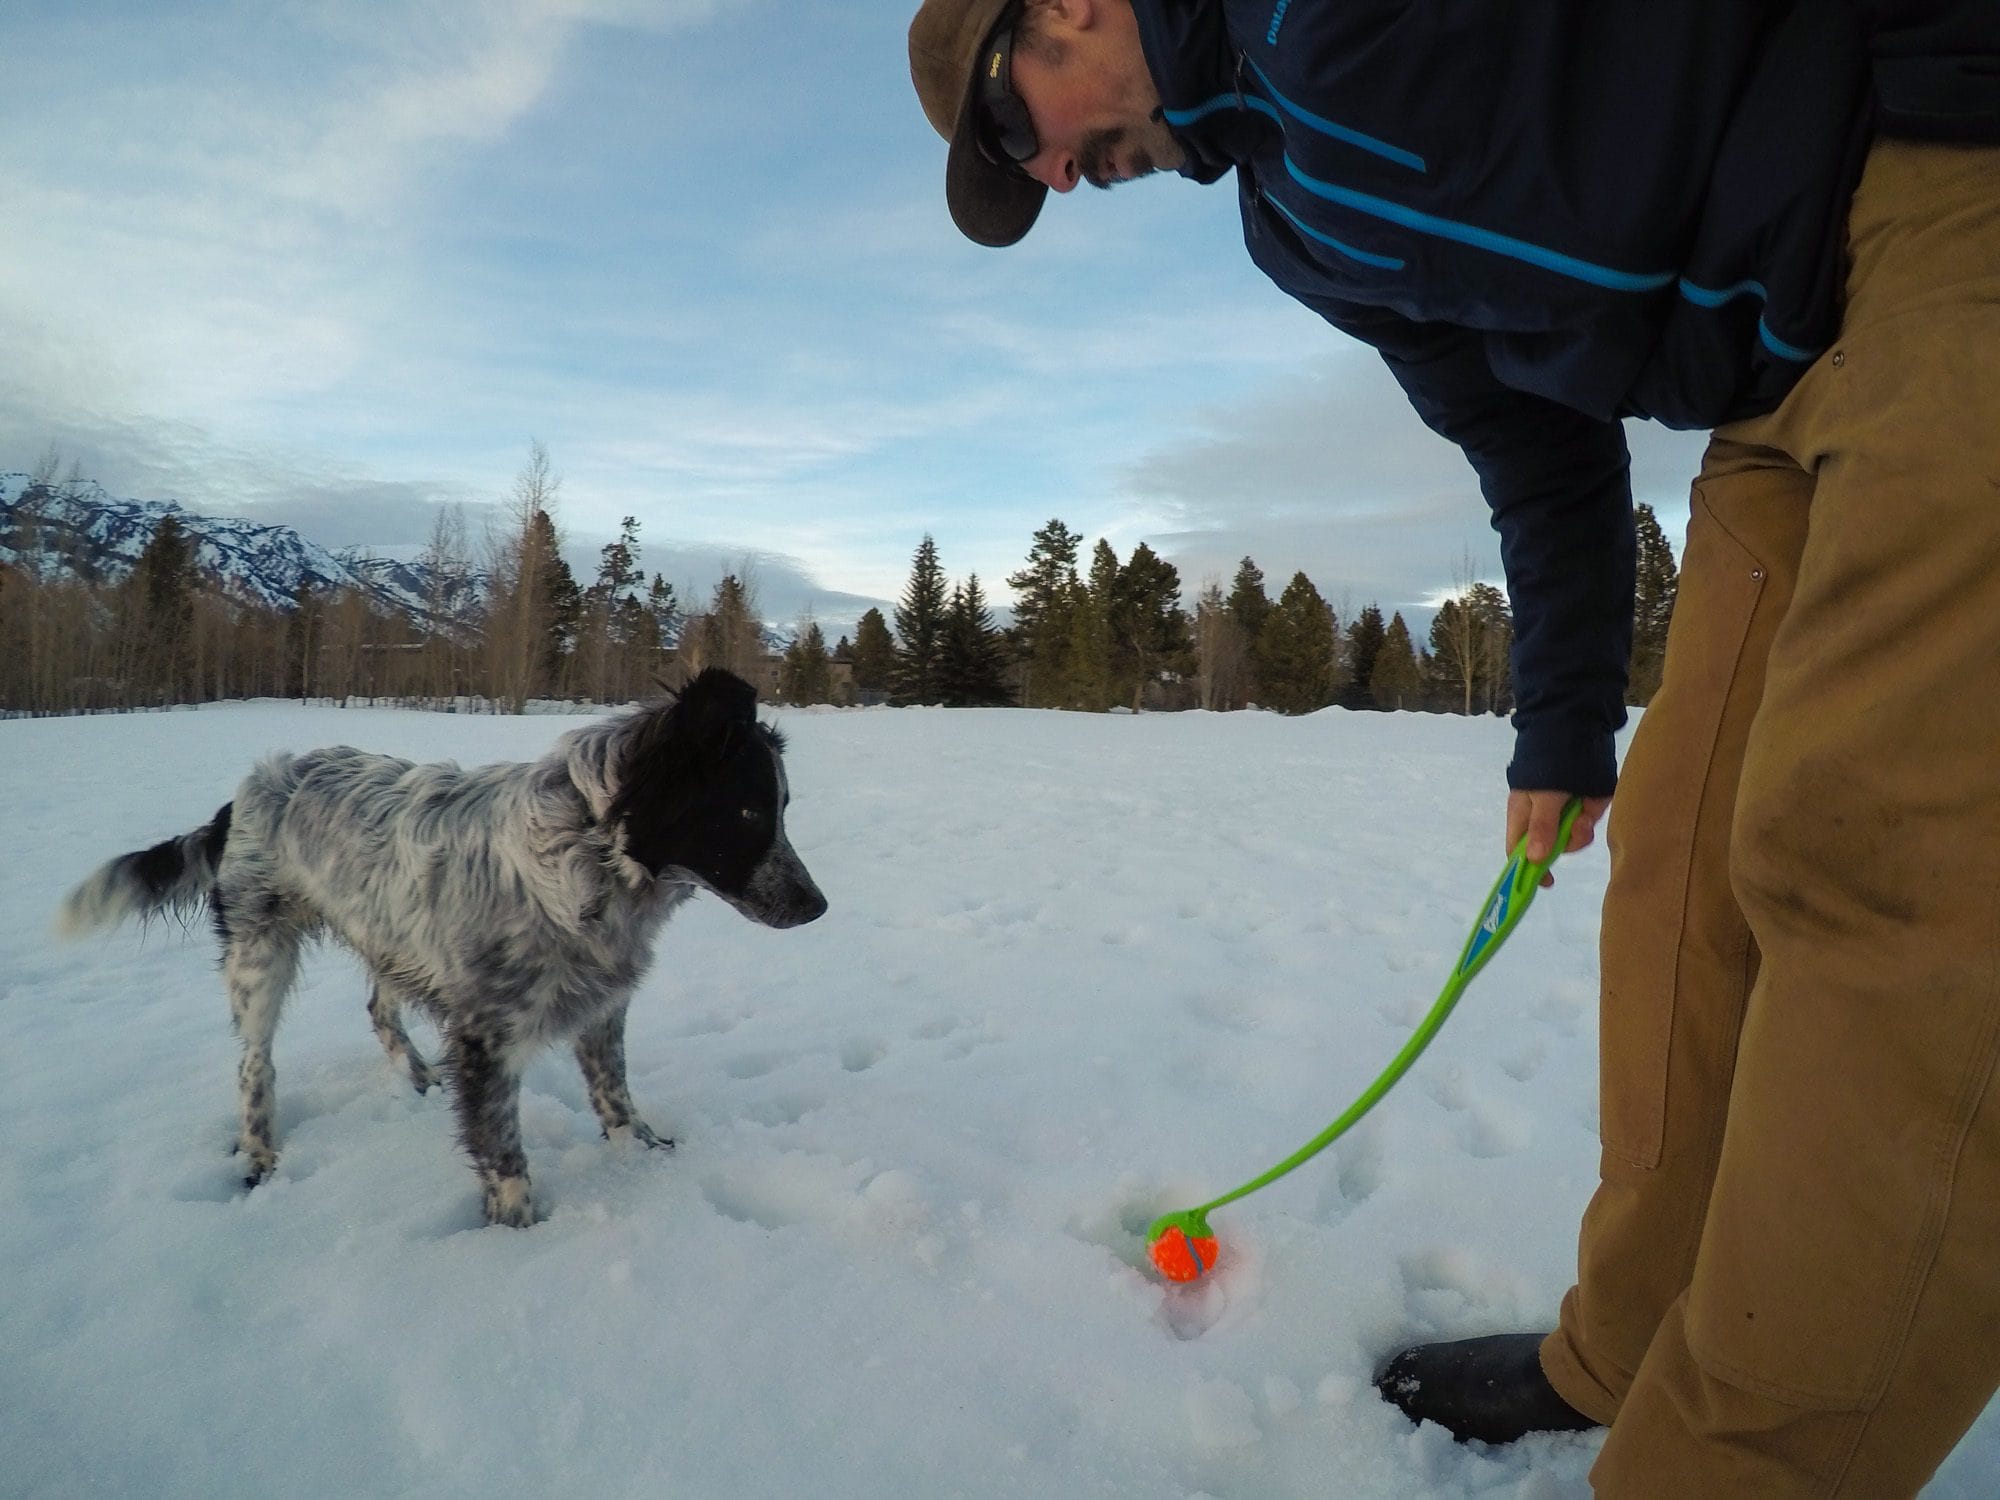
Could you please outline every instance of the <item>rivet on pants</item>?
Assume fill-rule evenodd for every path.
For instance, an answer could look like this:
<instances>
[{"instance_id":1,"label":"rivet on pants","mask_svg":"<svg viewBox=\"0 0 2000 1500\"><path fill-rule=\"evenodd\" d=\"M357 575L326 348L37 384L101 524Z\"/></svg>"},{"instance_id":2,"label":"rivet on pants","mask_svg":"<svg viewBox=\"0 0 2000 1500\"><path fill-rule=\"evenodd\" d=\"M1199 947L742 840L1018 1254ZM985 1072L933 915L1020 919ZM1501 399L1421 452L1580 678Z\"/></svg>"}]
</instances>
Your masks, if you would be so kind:
<instances>
[{"instance_id":1,"label":"rivet on pants","mask_svg":"<svg viewBox=\"0 0 2000 1500\"><path fill-rule=\"evenodd\" d=\"M1845 356L1844 351L1836 350L1831 357L1831 364L1836 368L1844 365Z\"/></svg>"},{"instance_id":2,"label":"rivet on pants","mask_svg":"<svg viewBox=\"0 0 2000 1500\"><path fill-rule=\"evenodd\" d=\"M1764 576L1764 571L1760 568L1752 568L1750 576L1755 581L1761 581Z\"/></svg>"}]
</instances>

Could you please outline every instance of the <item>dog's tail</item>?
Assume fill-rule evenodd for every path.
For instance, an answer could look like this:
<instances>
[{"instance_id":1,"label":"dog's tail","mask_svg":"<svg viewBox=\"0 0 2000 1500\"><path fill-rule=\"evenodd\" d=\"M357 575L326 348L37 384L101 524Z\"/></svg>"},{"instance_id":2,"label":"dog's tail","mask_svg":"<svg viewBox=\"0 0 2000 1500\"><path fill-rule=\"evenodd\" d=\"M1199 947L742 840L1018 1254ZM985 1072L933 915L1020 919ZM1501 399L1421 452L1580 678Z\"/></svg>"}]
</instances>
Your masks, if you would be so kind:
<instances>
[{"instance_id":1,"label":"dog's tail","mask_svg":"<svg viewBox=\"0 0 2000 1500\"><path fill-rule=\"evenodd\" d=\"M58 916L57 929L62 936L73 937L135 917L147 918L164 909L188 916L206 900L228 837L233 804L224 804L210 822L188 833L113 859L94 872L66 896Z\"/></svg>"}]
</instances>

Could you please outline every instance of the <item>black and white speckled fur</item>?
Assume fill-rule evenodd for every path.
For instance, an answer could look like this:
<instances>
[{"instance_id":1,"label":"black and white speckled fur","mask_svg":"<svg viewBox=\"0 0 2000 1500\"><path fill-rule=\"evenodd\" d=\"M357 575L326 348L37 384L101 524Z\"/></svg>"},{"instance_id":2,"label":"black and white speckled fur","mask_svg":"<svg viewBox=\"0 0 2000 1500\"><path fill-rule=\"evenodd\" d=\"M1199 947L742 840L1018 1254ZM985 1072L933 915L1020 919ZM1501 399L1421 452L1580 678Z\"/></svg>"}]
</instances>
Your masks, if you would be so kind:
<instances>
[{"instance_id":1,"label":"black and white speckled fur","mask_svg":"<svg viewBox=\"0 0 2000 1500\"><path fill-rule=\"evenodd\" d=\"M534 1217L518 1121L519 1077L529 1058L549 1044L571 1042L606 1135L670 1147L636 1115L625 1080L624 1031L627 1007L666 917L700 888L714 892L752 920L781 928L819 917L827 903L785 837L782 738L756 720L754 691L739 678L711 668L675 698L570 732L540 761L463 770L451 763L419 764L345 747L274 756L255 769L208 826L105 864L66 898L60 925L72 933L207 900L223 943L225 984L242 1044L240 1145L253 1186L274 1169L272 1037L305 940L325 934L353 949L371 970L370 1017L382 1045L424 1091L435 1077L404 1034L400 1013L414 1004L439 1023L462 1141L483 1183L487 1220L521 1227Z\"/></svg>"}]
</instances>

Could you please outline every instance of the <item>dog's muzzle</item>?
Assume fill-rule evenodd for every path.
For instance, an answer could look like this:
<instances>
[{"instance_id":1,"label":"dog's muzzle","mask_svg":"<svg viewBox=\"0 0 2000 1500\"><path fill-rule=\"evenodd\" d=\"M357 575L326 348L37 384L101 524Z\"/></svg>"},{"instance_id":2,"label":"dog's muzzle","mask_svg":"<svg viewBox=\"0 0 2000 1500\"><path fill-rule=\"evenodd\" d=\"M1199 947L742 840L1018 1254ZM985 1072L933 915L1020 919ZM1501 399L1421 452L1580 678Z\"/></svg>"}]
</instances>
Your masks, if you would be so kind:
<instances>
[{"instance_id":1,"label":"dog's muzzle","mask_svg":"<svg viewBox=\"0 0 2000 1500\"><path fill-rule=\"evenodd\" d=\"M828 910L827 900L788 843L782 843L773 848L752 875L742 896L731 901L741 913L760 923L775 928L788 928L811 923Z\"/></svg>"}]
</instances>

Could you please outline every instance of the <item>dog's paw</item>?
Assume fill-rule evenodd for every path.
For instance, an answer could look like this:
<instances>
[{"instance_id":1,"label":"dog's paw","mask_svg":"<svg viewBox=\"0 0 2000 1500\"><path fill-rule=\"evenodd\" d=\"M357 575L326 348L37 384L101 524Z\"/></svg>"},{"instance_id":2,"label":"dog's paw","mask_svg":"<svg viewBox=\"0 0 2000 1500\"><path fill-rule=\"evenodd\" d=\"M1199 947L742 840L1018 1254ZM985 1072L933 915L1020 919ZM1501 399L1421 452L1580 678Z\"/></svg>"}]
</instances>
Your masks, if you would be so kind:
<instances>
[{"instance_id":1,"label":"dog's paw","mask_svg":"<svg viewBox=\"0 0 2000 1500\"><path fill-rule=\"evenodd\" d=\"M611 1141L634 1140L650 1149L673 1150L676 1144L675 1139L660 1136L642 1121L635 1119L627 1125L603 1131L604 1138Z\"/></svg>"},{"instance_id":2,"label":"dog's paw","mask_svg":"<svg viewBox=\"0 0 2000 1500\"><path fill-rule=\"evenodd\" d=\"M275 1170L278 1156L274 1149L267 1147L241 1148L235 1153L243 1158L245 1167L244 1184L247 1189L253 1189L270 1177Z\"/></svg>"},{"instance_id":3,"label":"dog's paw","mask_svg":"<svg viewBox=\"0 0 2000 1500\"><path fill-rule=\"evenodd\" d=\"M426 1063L412 1056L410 1067L411 1080L416 1092L420 1095L426 1095L431 1087L437 1082L438 1076L436 1070Z\"/></svg>"},{"instance_id":4,"label":"dog's paw","mask_svg":"<svg viewBox=\"0 0 2000 1500\"><path fill-rule=\"evenodd\" d=\"M486 1183L484 1198L485 1217L488 1224L514 1228L530 1228L535 1220L528 1180L524 1177L509 1177Z\"/></svg>"},{"instance_id":5,"label":"dog's paw","mask_svg":"<svg viewBox=\"0 0 2000 1500\"><path fill-rule=\"evenodd\" d=\"M672 1150L676 1144L674 1139L660 1136L642 1121L634 1120L632 1129L634 1137L650 1149Z\"/></svg>"}]
</instances>

